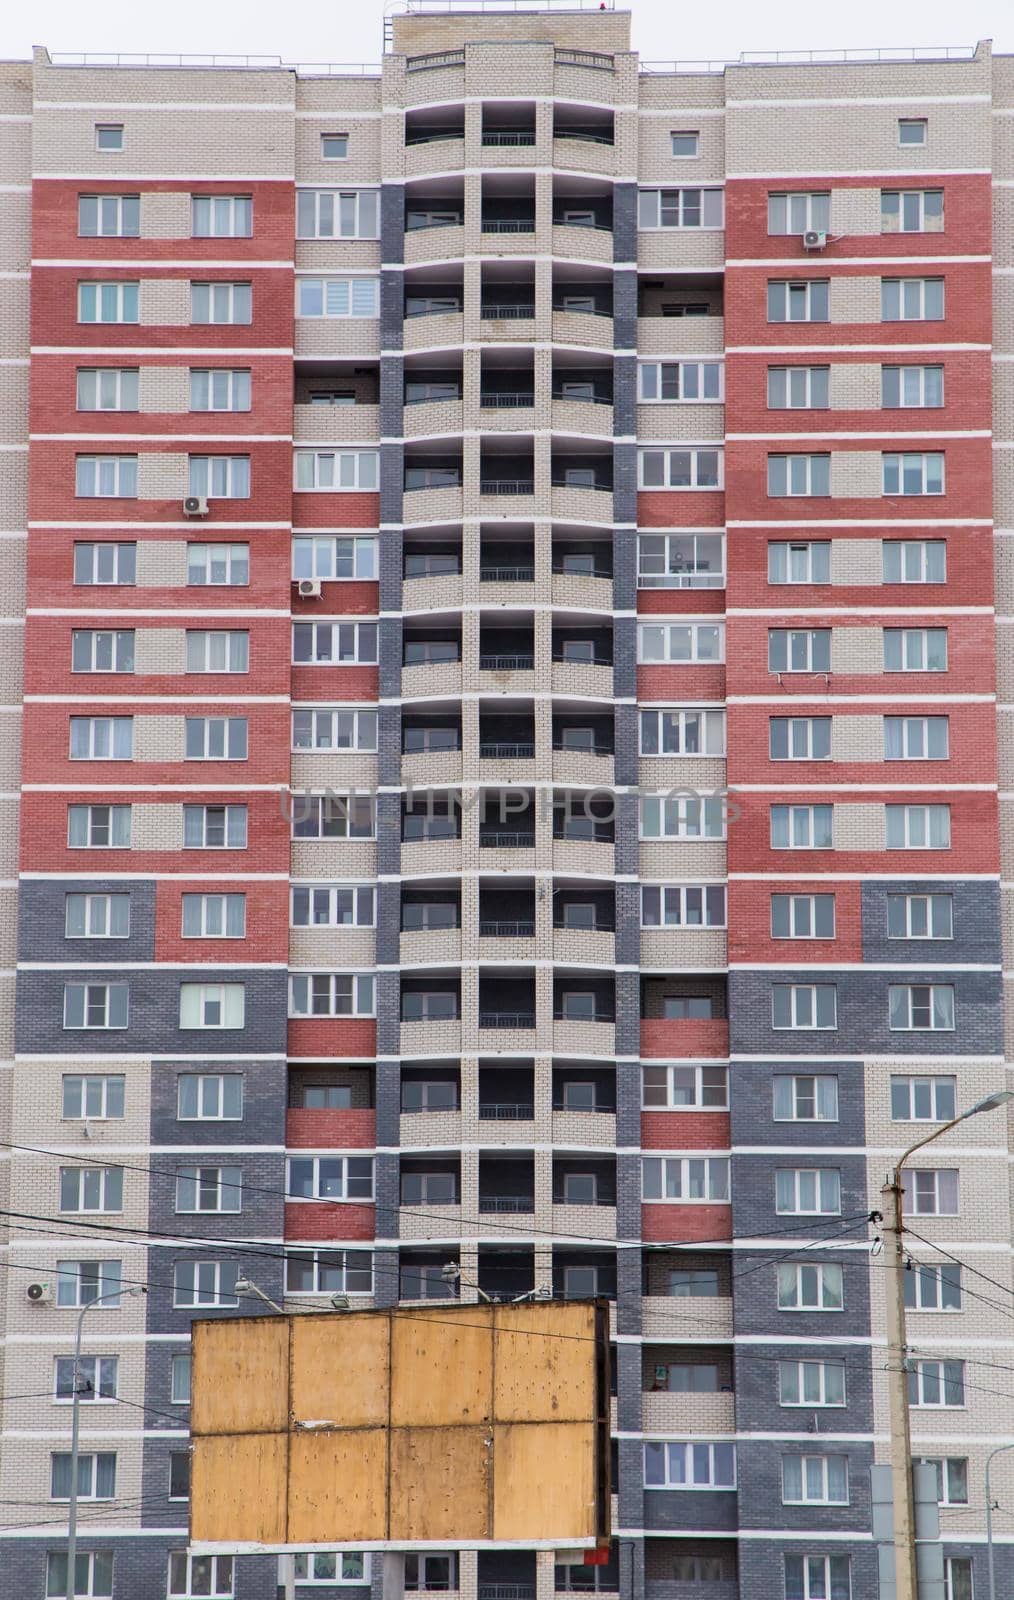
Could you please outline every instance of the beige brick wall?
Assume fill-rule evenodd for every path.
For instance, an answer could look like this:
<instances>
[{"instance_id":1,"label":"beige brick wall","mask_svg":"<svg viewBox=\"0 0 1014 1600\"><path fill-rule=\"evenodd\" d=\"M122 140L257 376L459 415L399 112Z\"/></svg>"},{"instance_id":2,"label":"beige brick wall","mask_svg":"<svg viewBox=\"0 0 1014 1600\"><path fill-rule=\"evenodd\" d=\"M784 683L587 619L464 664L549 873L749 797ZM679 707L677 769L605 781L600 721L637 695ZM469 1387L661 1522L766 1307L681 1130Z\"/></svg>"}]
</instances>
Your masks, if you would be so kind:
<instances>
[{"instance_id":1,"label":"beige brick wall","mask_svg":"<svg viewBox=\"0 0 1014 1600\"><path fill-rule=\"evenodd\" d=\"M721 116L699 116L694 106L673 108L670 117L646 116L637 119L638 147L638 179L643 184L663 183L668 185L720 181L724 179L725 118ZM673 158L671 151L671 133L698 131L699 156L695 158Z\"/></svg>"},{"instance_id":2,"label":"beige brick wall","mask_svg":"<svg viewBox=\"0 0 1014 1600\"><path fill-rule=\"evenodd\" d=\"M376 844L366 841L299 841L292 842L290 854L290 867L292 879L304 882L315 880L323 883L356 879L369 879L376 876Z\"/></svg>"},{"instance_id":3,"label":"beige brick wall","mask_svg":"<svg viewBox=\"0 0 1014 1600\"><path fill-rule=\"evenodd\" d=\"M28 433L28 366L0 366L0 445L26 443Z\"/></svg>"},{"instance_id":4,"label":"beige brick wall","mask_svg":"<svg viewBox=\"0 0 1014 1600\"><path fill-rule=\"evenodd\" d=\"M720 404L666 403L638 405L636 428L639 442L699 442L703 440L723 440L725 431L724 418L724 406ZM596 406L594 410L606 410Z\"/></svg>"},{"instance_id":5,"label":"beige brick wall","mask_svg":"<svg viewBox=\"0 0 1014 1600\"><path fill-rule=\"evenodd\" d=\"M162 715L143 715L134 717L134 762L181 762L185 755L185 741L184 718L180 716Z\"/></svg>"},{"instance_id":6,"label":"beige brick wall","mask_svg":"<svg viewBox=\"0 0 1014 1600\"><path fill-rule=\"evenodd\" d=\"M882 718L878 716L860 715L837 715L832 718L832 760L839 762L880 762L883 758L883 741ZM837 827L835 833L835 843L838 848Z\"/></svg>"},{"instance_id":7,"label":"beige brick wall","mask_svg":"<svg viewBox=\"0 0 1014 1600\"><path fill-rule=\"evenodd\" d=\"M0 627L0 704L9 705L20 702L23 686L23 661L24 627L20 619L7 619Z\"/></svg>"},{"instance_id":8,"label":"beige brick wall","mask_svg":"<svg viewBox=\"0 0 1014 1600\"><path fill-rule=\"evenodd\" d=\"M30 196L25 192L0 192L0 271L27 272L30 264L31 238L30 215ZM20 283L27 304L28 280L7 280L13 283Z\"/></svg>"},{"instance_id":9,"label":"beige brick wall","mask_svg":"<svg viewBox=\"0 0 1014 1600\"><path fill-rule=\"evenodd\" d=\"M858 586L882 584L883 564L881 540L876 539L833 538L831 545L831 586Z\"/></svg>"},{"instance_id":10,"label":"beige brick wall","mask_svg":"<svg viewBox=\"0 0 1014 1600\"><path fill-rule=\"evenodd\" d=\"M131 847L135 850L181 850L183 845L183 814L181 805L165 802L143 802L132 804Z\"/></svg>"},{"instance_id":11,"label":"beige brick wall","mask_svg":"<svg viewBox=\"0 0 1014 1600\"><path fill-rule=\"evenodd\" d=\"M833 452L831 460L831 492L833 498L880 498L882 494L882 472L881 455L880 451L846 450Z\"/></svg>"},{"instance_id":12,"label":"beige brick wall","mask_svg":"<svg viewBox=\"0 0 1014 1600\"><path fill-rule=\"evenodd\" d=\"M181 500L187 495L188 475L188 459L186 453L146 451L138 455L138 499L143 500Z\"/></svg>"},{"instance_id":13,"label":"beige brick wall","mask_svg":"<svg viewBox=\"0 0 1014 1600\"><path fill-rule=\"evenodd\" d=\"M143 326L165 326L180 327L189 326L191 321L190 292L189 281L182 278L162 279L145 277L140 280L139 301L139 323Z\"/></svg>"},{"instance_id":14,"label":"beige brick wall","mask_svg":"<svg viewBox=\"0 0 1014 1600\"><path fill-rule=\"evenodd\" d=\"M29 339L29 281L25 278L0 278L0 358L27 360ZM0 229L0 270L14 270L13 264L2 260L5 249L3 242L8 236ZM2 201L4 196L0 196L0 220L3 212ZM27 255L27 247L23 242L21 247ZM27 270L26 262L21 270ZM24 241L24 229L21 236Z\"/></svg>"},{"instance_id":15,"label":"beige brick wall","mask_svg":"<svg viewBox=\"0 0 1014 1600\"><path fill-rule=\"evenodd\" d=\"M880 279L873 274L860 275L831 275L829 289L829 314L831 323L846 324L859 324L880 323Z\"/></svg>"},{"instance_id":16,"label":"beige brick wall","mask_svg":"<svg viewBox=\"0 0 1014 1600\"><path fill-rule=\"evenodd\" d=\"M0 451L0 529L7 531L25 530L27 519L28 493L28 451Z\"/></svg>"},{"instance_id":17,"label":"beige brick wall","mask_svg":"<svg viewBox=\"0 0 1014 1600\"><path fill-rule=\"evenodd\" d=\"M829 401L831 410L879 410L881 403L881 370L879 364L863 362L840 362L831 364L829 378Z\"/></svg>"},{"instance_id":18,"label":"beige brick wall","mask_svg":"<svg viewBox=\"0 0 1014 1600\"><path fill-rule=\"evenodd\" d=\"M95 1155L104 1144L118 1146L147 1143L150 1131L150 1059L118 1058L113 1054L62 1061L48 1059L33 1063L31 1073L16 1073L12 1105L11 1138L14 1143L31 1143L41 1126L51 1130L53 1143L73 1151L79 1146L82 1156ZM87 1140L84 1135L84 1120L64 1120L62 1114L62 1084L64 1075L86 1072L123 1075L126 1079L123 1119L106 1122L89 1119Z\"/></svg>"},{"instance_id":19,"label":"beige brick wall","mask_svg":"<svg viewBox=\"0 0 1014 1600\"><path fill-rule=\"evenodd\" d=\"M886 849L886 822L883 804L856 802L845 802L834 804L833 831L834 847L836 851L860 852L865 851L882 851Z\"/></svg>"},{"instance_id":20,"label":"beige brick wall","mask_svg":"<svg viewBox=\"0 0 1014 1600\"><path fill-rule=\"evenodd\" d=\"M686 968L696 970L712 968L724 968L727 962L726 937L724 930L689 928L685 929L643 929L641 935L640 963L642 968L665 969Z\"/></svg>"},{"instance_id":21,"label":"beige brick wall","mask_svg":"<svg viewBox=\"0 0 1014 1600\"><path fill-rule=\"evenodd\" d=\"M883 673L883 641L881 628L874 626L856 626L852 627L836 627L832 629L832 670L837 673Z\"/></svg>"},{"instance_id":22,"label":"beige brick wall","mask_svg":"<svg viewBox=\"0 0 1014 1600\"><path fill-rule=\"evenodd\" d=\"M190 406L189 367L181 365L169 365L147 366L142 365L139 370L138 397L139 411L143 413L188 413Z\"/></svg>"},{"instance_id":23,"label":"beige brick wall","mask_svg":"<svg viewBox=\"0 0 1014 1600\"><path fill-rule=\"evenodd\" d=\"M289 108L240 114L228 104L233 98L223 73L200 77L190 100L203 106L197 113L178 110L172 101L183 97L183 75L135 72L133 83L126 83L129 74L107 72L74 74L81 81L91 77L99 106L88 110L67 106L37 111L33 133L34 168L37 175L72 173L116 177L119 173L174 177L185 184L198 172L202 177L237 176L291 178L294 170L294 123ZM95 123L122 120L125 129L122 153L95 151ZM67 100L71 93L68 69L60 69L41 90L37 80L36 93L38 100ZM257 86L265 91L264 100L275 98L269 76L284 81L291 97L292 74L250 74L243 99ZM158 103L158 109L101 109L115 94L116 100L143 99ZM208 109L209 94L222 106Z\"/></svg>"},{"instance_id":24,"label":"beige brick wall","mask_svg":"<svg viewBox=\"0 0 1014 1600\"><path fill-rule=\"evenodd\" d=\"M137 587L185 587L187 579L187 545L184 540L139 540L137 547L136 570ZM142 651L148 648L149 633L151 637L151 648L155 649L155 639L164 637L162 630L138 630L135 645L135 673L184 671L184 649L183 630L169 630L170 635L175 632L180 634L178 654L171 653L164 658L168 663L178 659L179 665L141 666ZM146 658L160 663L163 658L160 653Z\"/></svg>"},{"instance_id":25,"label":"beige brick wall","mask_svg":"<svg viewBox=\"0 0 1014 1600\"><path fill-rule=\"evenodd\" d=\"M879 187L851 187L833 186L831 192L830 219L830 232L836 236L848 237L878 235L881 231L881 204Z\"/></svg>"},{"instance_id":26,"label":"beige brick wall","mask_svg":"<svg viewBox=\"0 0 1014 1600\"><path fill-rule=\"evenodd\" d=\"M162 675L178 675L185 673L186 630L182 628L142 628L135 631L135 674L139 676ZM148 549L145 544L140 549Z\"/></svg>"},{"instance_id":27,"label":"beige brick wall","mask_svg":"<svg viewBox=\"0 0 1014 1600\"><path fill-rule=\"evenodd\" d=\"M289 938L289 964L297 968L326 968L336 971L372 968L375 958L375 941L373 930L353 927L349 928L292 928Z\"/></svg>"},{"instance_id":28,"label":"beige brick wall","mask_svg":"<svg viewBox=\"0 0 1014 1600\"><path fill-rule=\"evenodd\" d=\"M688 882L702 880L721 880L726 874L726 844L721 841L687 841L642 842L640 846L640 876L643 881L658 882Z\"/></svg>"},{"instance_id":29,"label":"beige brick wall","mask_svg":"<svg viewBox=\"0 0 1014 1600\"><path fill-rule=\"evenodd\" d=\"M186 191L142 191L140 199L140 237L153 239L188 239L192 236L190 196Z\"/></svg>"}]
</instances>

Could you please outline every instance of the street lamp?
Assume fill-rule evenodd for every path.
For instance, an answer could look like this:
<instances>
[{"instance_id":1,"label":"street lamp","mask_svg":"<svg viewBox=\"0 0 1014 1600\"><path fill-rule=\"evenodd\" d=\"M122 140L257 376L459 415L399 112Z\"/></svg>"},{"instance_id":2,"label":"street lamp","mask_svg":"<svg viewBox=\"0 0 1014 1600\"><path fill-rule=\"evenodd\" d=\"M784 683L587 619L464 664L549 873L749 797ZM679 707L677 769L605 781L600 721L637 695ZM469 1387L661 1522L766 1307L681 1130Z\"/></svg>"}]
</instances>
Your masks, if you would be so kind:
<instances>
[{"instance_id":1,"label":"street lamp","mask_svg":"<svg viewBox=\"0 0 1014 1600\"><path fill-rule=\"evenodd\" d=\"M240 1296L256 1296L274 1311L280 1314L284 1314L283 1307L279 1305L273 1300L251 1280L240 1276L234 1282L234 1292Z\"/></svg>"},{"instance_id":2,"label":"street lamp","mask_svg":"<svg viewBox=\"0 0 1014 1600\"><path fill-rule=\"evenodd\" d=\"M70 1477L68 1520L68 1540L66 1600L75 1600L76 1592L75 1574L77 1549L78 1470L79 1446L80 1397L84 1387L80 1367L83 1322L87 1312L104 1301L114 1300L118 1302L122 1296L135 1297L147 1292L144 1286L136 1285L104 1292L85 1302L77 1316L76 1326L72 1383L72 1407Z\"/></svg>"},{"instance_id":3,"label":"street lamp","mask_svg":"<svg viewBox=\"0 0 1014 1600\"><path fill-rule=\"evenodd\" d=\"M995 1457L1006 1452L1014 1449L1014 1442L996 1448L987 1455L985 1466L986 1529L987 1543L988 1581L989 1600L995 1600L995 1578L992 1516L993 1506L990 1485L990 1466Z\"/></svg>"},{"instance_id":4,"label":"street lamp","mask_svg":"<svg viewBox=\"0 0 1014 1600\"><path fill-rule=\"evenodd\" d=\"M895 1542L896 1600L917 1600L917 1590L910 1422L907 1387L908 1378L906 1320L904 1297L904 1270L903 1167L912 1155L973 1115L997 1109L1014 1098L1013 1091L998 1091L987 1096L905 1149L881 1191L884 1233L893 1235L887 1264L893 1268L887 1290L888 1347L896 1359L888 1365L889 1410Z\"/></svg>"},{"instance_id":5,"label":"street lamp","mask_svg":"<svg viewBox=\"0 0 1014 1600\"><path fill-rule=\"evenodd\" d=\"M487 1303L493 1303L493 1299L478 1283L467 1280L462 1277L460 1266L453 1262L448 1262L441 1268L441 1279L450 1286L467 1287L475 1289L481 1300Z\"/></svg>"}]
</instances>

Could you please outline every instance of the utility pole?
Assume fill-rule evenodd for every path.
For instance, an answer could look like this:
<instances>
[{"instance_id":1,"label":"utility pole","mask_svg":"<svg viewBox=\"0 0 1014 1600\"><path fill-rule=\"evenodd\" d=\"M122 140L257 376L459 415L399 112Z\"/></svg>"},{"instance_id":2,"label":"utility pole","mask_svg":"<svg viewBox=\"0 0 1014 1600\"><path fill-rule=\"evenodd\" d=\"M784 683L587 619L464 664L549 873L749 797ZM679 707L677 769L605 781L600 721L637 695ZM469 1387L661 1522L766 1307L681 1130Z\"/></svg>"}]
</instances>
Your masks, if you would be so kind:
<instances>
[{"instance_id":1,"label":"utility pole","mask_svg":"<svg viewBox=\"0 0 1014 1600\"><path fill-rule=\"evenodd\" d=\"M1014 1449L1014 1444L1006 1444L996 1448L986 1457L985 1469L986 1533L987 1537L988 1593L989 1600L996 1600L995 1577L995 1565L993 1535L993 1506L990 1479L990 1468L995 1457Z\"/></svg>"}]
</instances>

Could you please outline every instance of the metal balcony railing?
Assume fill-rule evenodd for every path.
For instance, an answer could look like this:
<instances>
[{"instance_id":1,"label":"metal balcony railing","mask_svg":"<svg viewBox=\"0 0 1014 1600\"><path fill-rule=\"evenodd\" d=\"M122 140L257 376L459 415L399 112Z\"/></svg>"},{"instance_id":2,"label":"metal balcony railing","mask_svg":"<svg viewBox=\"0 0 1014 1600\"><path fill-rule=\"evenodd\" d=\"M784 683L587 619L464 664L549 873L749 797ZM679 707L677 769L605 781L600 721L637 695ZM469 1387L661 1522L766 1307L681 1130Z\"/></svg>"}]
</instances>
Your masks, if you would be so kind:
<instances>
[{"instance_id":1,"label":"metal balcony railing","mask_svg":"<svg viewBox=\"0 0 1014 1600\"><path fill-rule=\"evenodd\" d=\"M480 482L480 493L488 495L498 495L519 496L532 495L534 491L534 479L492 479L482 478Z\"/></svg>"},{"instance_id":2,"label":"metal balcony railing","mask_svg":"<svg viewBox=\"0 0 1014 1600\"><path fill-rule=\"evenodd\" d=\"M480 304L480 318L484 320L511 320L532 319L535 314L535 307L533 302L517 303L506 303L489 302Z\"/></svg>"},{"instance_id":3,"label":"metal balcony railing","mask_svg":"<svg viewBox=\"0 0 1014 1600\"><path fill-rule=\"evenodd\" d=\"M463 50L432 52L406 58L406 71L410 72L448 67L465 66L465 54Z\"/></svg>"},{"instance_id":4,"label":"metal balcony railing","mask_svg":"<svg viewBox=\"0 0 1014 1600\"><path fill-rule=\"evenodd\" d=\"M603 53L563 48L557 48L554 52L555 64L585 67L613 71L615 67L615 59L613 55Z\"/></svg>"},{"instance_id":5,"label":"metal balcony railing","mask_svg":"<svg viewBox=\"0 0 1014 1600\"><path fill-rule=\"evenodd\" d=\"M533 1029L535 1025L535 1011L498 1011L479 1011L479 1029L513 1028L518 1029Z\"/></svg>"},{"instance_id":6,"label":"metal balcony railing","mask_svg":"<svg viewBox=\"0 0 1014 1600\"><path fill-rule=\"evenodd\" d=\"M552 488L567 488L593 491L598 492L612 493L612 483L596 480L589 482L573 482L557 476L552 476L551 481Z\"/></svg>"},{"instance_id":7,"label":"metal balcony railing","mask_svg":"<svg viewBox=\"0 0 1014 1600\"><path fill-rule=\"evenodd\" d=\"M578 666L590 665L599 666L613 666L612 656L596 655L589 657L579 657L569 656L561 651L554 651L551 656L554 663L563 663Z\"/></svg>"},{"instance_id":8,"label":"metal balcony railing","mask_svg":"<svg viewBox=\"0 0 1014 1600\"><path fill-rule=\"evenodd\" d=\"M485 233L520 234L534 233L535 229L535 217L531 216L522 218L495 218L483 217L481 224L481 231Z\"/></svg>"},{"instance_id":9,"label":"metal balcony railing","mask_svg":"<svg viewBox=\"0 0 1014 1600\"><path fill-rule=\"evenodd\" d=\"M534 1212L534 1196L508 1196L484 1195L480 1193L478 1205L479 1213L502 1213L529 1214Z\"/></svg>"},{"instance_id":10,"label":"metal balcony railing","mask_svg":"<svg viewBox=\"0 0 1014 1600\"><path fill-rule=\"evenodd\" d=\"M598 757L611 757L614 753L613 747L604 744L596 743L588 745L574 745L553 739L552 749L557 752L580 755L586 754Z\"/></svg>"},{"instance_id":11,"label":"metal balcony railing","mask_svg":"<svg viewBox=\"0 0 1014 1600\"><path fill-rule=\"evenodd\" d=\"M610 147L614 146L614 135L588 130L576 128L554 128L553 138L579 141L592 142Z\"/></svg>"},{"instance_id":12,"label":"metal balcony railing","mask_svg":"<svg viewBox=\"0 0 1014 1600\"><path fill-rule=\"evenodd\" d=\"M479 663L481 670L503 671L514 670L532 670L534 666L534 656L531 652L491 653L481 653Z\"/></svg>"},{"instance_id":13,"label":"metal balcony railing","mask_svg":"<svg viewBox=\"0 0 1014 1600\"><path fill-rule=\"evenodd\" d=\"M613 922L598 921L594 923L582 924L572 924L564 922L554 922L554 929L557 931L581 934L586 933L615 933L615 926Z\"/></svg>"},{"instance_id":14,"label":"metal balcony railing","mask_svg":"<svg viewBox=\"0 0 1014 1600\"><path fill-rule=\"evenodd\" d=\"M464 139L464 129L463 125L459 127L437 128L429 129L425 131L406 133L405 142L406 147Z\"/></svg>"},{"instance_id":15,"label":"metal balcony railing","mask_svg":"<svg viewBox=\"0 0 1014 1600\"><path fill-rule=\"evenodd\" d=\"M602 405L611 407L613 403L613 396L597 393L585 394L580 396L570 395L554 391L551 398L555 401L573 401L577 403Z\"/></svg>"},{"instance_id":16,"label":"metal balcony railing","mask_svg":"<svg viewBox=\"0 0 1014 1600\"><path fill-rule=\"evenodd\" d=\"M534 830L492 830L480 829L479 848L521 848L526 849L534 847L535 839Z\"/></svg>"},{"instance_id":17,"label":"metal balcony railing","mask_svg":"<svg viewBox=\"0 0 1014 1600\"><path fill-rule=\"evenodd\" d=\"M534 755L534 743L530 741L480 741L480 749L479 753L481 759L532 759Z\"/></svg>"},{"instance_id":18,"label":"metal balcony railing","mask_svg":"<svg viewBox=\"0 0 1014 1600\"><path fill-rule=\"evenodd\" d=\"M611 570L598 567L593 567L589 570L582 572L576 572L570 569L562 561L552 563L552 571L555 575L585 577L598 579L611 580L613 575Z\"/></svg>"},{"instance_id":19,"label":"metal balcony railing","mask_svg":"<svg viewBox=\"0 0 1014 1600\"><path fill-rule=\"evenodd\" d=\"M488 919L480 921L480 937L533 937L535 929L533 920Z\"/></svg>"},{"instance_id":20,"label":"metal balcony railing","mask_svg":"<svg viewBox=\"0 0 1014 1600\"><path fill-rule=\"evenodd\" d=\"M479 1120L529 1121L534 1119L534 1104L514 1102L479 1102Z\"/></svg>"},{"instance_id":21,"label":"metal balcony railing","mask_svg":"<svg viewBox=\"0 0 1014 1600\"><path fill-rule=\"evenodd\" d=\"M480 1583L477 1587L478 1600L535 1600L536 1589L534 1584L516 1583L504 1583Z\"/></svg>"},{"instance_id":22,"label":"metal balcony railing","mask_svg":"<svg viewBox=\"0 0 1014 1600\"><path fill-rule=\"evenodd\" d=\"M534 565L511 565L507 566L483 565L480 569L480 582L534 582Z\"/></svg>"},{"instance_id":23,"label":"metal balcony railing","mask_svg":"<svg viewBox=\"0 0 1014 1600\"><path fill-rule=\"evenodd\" d=\"M480 405L484 408L501 408L510 409L531 408L534 404L534 392L525 393L516 391L505 391L501 392L483 392L480 397Z\"/></svg>"},{"instance_id":24,"label":"metal balcony railing","mask_svg":"<svg viewBox=\"0 0 1014 1600\"><path fill-rule=\"evenodd\" d=\"M536 142L535 129L520 129L514 130L508 129L496 130L483 130L481 141L482 145L491 147L498 146L504 147L529 146L534 146Z\"/></svg>"},{"instance_id":25,"label":"metal balcony railing","mask_svg":"<svg viewBox=\"0 0 1014 1600\"><path fill-rule=\"evenodd\" d=\"M612 1025L615 1021L615 1014L607 1011L597 1011L588 1015L573 1016L566 1013L561 1009L554 1008L554 1021L602 1023ZM608 1201L603 1203L615 1204L615 1201Z\"/></svg>"}]
</instances>

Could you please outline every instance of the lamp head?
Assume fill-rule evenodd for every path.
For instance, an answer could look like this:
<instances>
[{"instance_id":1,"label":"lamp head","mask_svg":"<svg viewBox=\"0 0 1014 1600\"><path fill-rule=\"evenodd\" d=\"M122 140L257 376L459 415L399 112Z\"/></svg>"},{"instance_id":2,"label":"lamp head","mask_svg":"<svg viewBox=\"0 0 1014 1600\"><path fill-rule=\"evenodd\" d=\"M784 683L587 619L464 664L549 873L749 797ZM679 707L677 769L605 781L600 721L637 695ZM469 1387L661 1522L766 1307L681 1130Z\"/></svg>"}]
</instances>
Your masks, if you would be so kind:
<instances>
[{"instance_id":1,"label":"lamp head","mask_svg":"<svg viewBox=\"0 0 1014 1600\"><path fill-rule=\"evenodd\" d=\"M997 1109L1014 1099L1014 1091L1002 1090L986 1096L971 1107L966 1115L972 1115Z\"/></svg>"}]
</instances>

